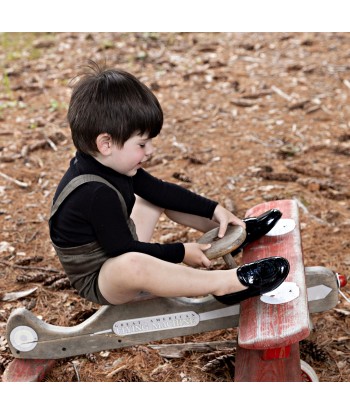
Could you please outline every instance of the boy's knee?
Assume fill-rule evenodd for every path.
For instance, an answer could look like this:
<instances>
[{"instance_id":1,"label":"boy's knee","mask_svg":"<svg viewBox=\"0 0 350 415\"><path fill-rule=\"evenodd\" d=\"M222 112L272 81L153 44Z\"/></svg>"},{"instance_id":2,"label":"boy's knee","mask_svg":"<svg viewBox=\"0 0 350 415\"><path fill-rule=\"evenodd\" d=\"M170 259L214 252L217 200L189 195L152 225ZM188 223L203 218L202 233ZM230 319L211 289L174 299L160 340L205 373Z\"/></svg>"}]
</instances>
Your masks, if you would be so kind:
<instances>
[{"instance_id":1,"label":"boy's knee","mask_svg":"<svg viewBox=\"0 0 350 415\"><path fill-rule=\"evenodd\" d=\"M147 256L143 254L136 252L128 252L114 259L117 267L119 272L123 275L128 275L126 274L132 273L141 272L143 267L144 267Z\"/></svg>"}]
</instances>

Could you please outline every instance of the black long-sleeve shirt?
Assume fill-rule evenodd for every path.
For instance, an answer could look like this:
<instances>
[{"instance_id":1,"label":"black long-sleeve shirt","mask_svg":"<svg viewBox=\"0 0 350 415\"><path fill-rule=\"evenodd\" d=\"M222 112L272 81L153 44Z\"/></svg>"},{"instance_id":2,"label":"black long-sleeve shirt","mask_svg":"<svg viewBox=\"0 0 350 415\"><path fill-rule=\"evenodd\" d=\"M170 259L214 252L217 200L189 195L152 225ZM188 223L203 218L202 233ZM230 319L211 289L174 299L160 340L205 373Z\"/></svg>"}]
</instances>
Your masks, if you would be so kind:
<instances>
[{"instance_id":1,"label":"black long-sleeve shirt","mask_svg":"<svg viewBox=\"0 0 350 415\"><path fill-rule=\"evenodd\" d=\"M50 234L53 243L60 247L74 247L97 241L109 257L114 257L130 251L145 253L169 262L180 263L184 257L184 247L182 243L161 244L155 243L147 243L134 240L132 236L122 211L121 203L116 192L105 184L98 182L89 182L80 186L69 195L49 222ZM103 165L91 156L77 151L75 158L71 160L69 168L58 185L54 198L54 202L65 186L74 178L83 174L92 174L97 175L105 179L120 191L124 198L129 217L135 202L135 194L157 206L167 209L198 215L208 218L212 218L217 203L194 193L178 185L160 180L149 174L143 169L139 169L135 176L131 177L120 174L110 168Z\"/></svg>"}]
</instances>

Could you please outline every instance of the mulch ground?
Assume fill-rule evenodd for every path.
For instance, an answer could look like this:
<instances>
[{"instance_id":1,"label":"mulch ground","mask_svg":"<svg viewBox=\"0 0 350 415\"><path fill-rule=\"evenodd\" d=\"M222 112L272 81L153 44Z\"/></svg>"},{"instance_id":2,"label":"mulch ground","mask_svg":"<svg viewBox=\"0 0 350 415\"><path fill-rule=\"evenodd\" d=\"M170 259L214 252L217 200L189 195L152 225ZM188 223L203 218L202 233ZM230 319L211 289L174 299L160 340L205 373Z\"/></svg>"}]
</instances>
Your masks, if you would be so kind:
<instances>
[{"instance_id":1,"label":"mulch ground","mask_svg":"<svg viewBox=\"0 0 350 415\"><path fill-rule=\"evenodd\" d=\"M6 322L11 312L18 307L25 307L50 324L69 326L78 324L97 310L97 306L80 299L70 287L50 243L47 222L51 200L56 186L74 153L65 117L70 94L69 82L90 58L133 72L156 93L164 110L165 122L162 134L154 140L157 150L147 169L162 179L175 182L218 201L242 218L250 207L269 200L294 198L299 204L305 266L323 266L345 275L350 274L350 187L349 183L350 149L350 33L1 33L0 63L2 74L0 88L0 376L13 358L6 342ZM60 360L45 380L59 382L184 382L230 382L234 374L236 328L172 339L158 343L206 343L208 348L188 350L173 358L148 344ZM301 343L301 357L313 367L322 382L346 382L350 380L350 304L341 296L335 309L312 315L313 329L310 337ZM194 240L198 235L163 218L153 238L161 242ZM342 292L350 298L349 284ZM209 344L219 344L214 351Z\"/></svg>"}]
</instances>

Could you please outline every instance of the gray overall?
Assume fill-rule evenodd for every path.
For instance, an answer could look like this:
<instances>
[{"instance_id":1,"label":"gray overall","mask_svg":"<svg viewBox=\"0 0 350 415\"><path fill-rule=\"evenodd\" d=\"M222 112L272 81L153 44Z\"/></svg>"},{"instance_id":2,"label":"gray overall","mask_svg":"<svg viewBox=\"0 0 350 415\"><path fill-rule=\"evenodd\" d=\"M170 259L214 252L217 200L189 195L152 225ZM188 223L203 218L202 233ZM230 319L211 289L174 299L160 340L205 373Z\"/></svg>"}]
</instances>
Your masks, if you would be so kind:
<instances>
[{"instance_id":1,"label":"gray overall","mask_svg":"<svg viewBox=\"0 0 350 415\"><path fill-rule=\"evenodd\" d=\"M111 304L102 296L98 286L98 276L101 268L105 261L110 258L105 253L97 242L92 242L80 246L65 248L59 247L52 243L62 265L64 270L68 277L72 286L77 290L80 296L90 301L103 305ZM84 174L76 177L69 182L57 198L51 209L50 219L51 219L65 199L71 192L84 183L95 181L103 183L113 189L119 197L124 215L134 239L138 240L133 220L128 217L126 205L123 197L119 191L107 181L99 176L90 174Z\"/></svg>"}]
</instances>

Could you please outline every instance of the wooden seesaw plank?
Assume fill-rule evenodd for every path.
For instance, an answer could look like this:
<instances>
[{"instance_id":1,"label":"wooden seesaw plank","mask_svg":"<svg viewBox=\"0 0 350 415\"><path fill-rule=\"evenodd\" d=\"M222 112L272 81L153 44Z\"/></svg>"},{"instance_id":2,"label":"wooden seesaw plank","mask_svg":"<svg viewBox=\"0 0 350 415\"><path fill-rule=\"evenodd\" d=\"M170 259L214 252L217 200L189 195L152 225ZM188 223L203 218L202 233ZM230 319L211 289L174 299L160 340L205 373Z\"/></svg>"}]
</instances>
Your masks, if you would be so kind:
<instances>
[{"instance_id":1,"label":"wooden seesaw plank","mask_svg":"<svg viewBox=\"0 0 350 415\"><path fill-rule=\"evenodd\" d=\"M300 291L299 297L287 303L274 305L262 302L259 297L249 299L241 303L241 308L239 330L239 346L250 349L263 349L286 346L306 338L310 332L308 303L305 279L305 272L299 226L298 206L294 200L281 200L264 203L256 206L247 212L247 216L257 216L270 209L277 208L282 212L282 219L294 219L295 227L291 232L277 236L265 236L251 244L243 253L243 264L272 256L281 256L287 258L290 264L290 271L286 281L296 283Z\"/></svg>"}]
</instances>

